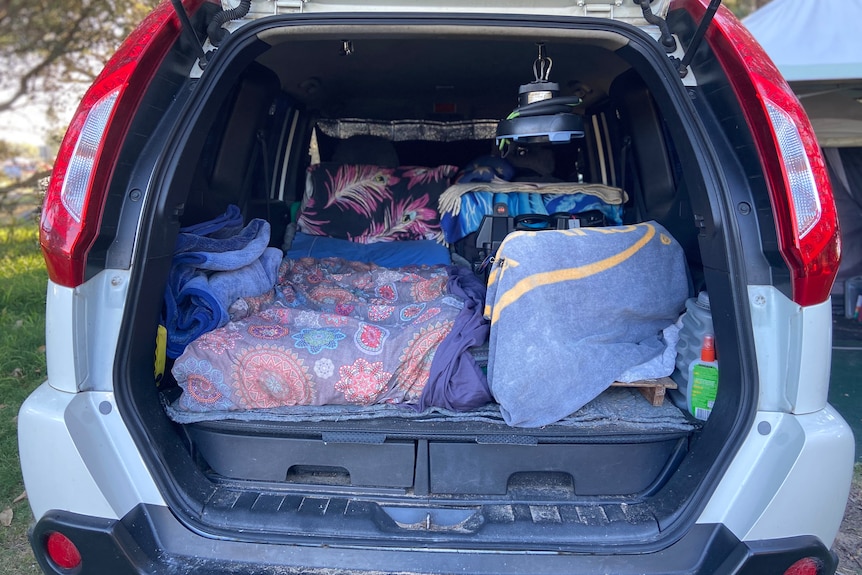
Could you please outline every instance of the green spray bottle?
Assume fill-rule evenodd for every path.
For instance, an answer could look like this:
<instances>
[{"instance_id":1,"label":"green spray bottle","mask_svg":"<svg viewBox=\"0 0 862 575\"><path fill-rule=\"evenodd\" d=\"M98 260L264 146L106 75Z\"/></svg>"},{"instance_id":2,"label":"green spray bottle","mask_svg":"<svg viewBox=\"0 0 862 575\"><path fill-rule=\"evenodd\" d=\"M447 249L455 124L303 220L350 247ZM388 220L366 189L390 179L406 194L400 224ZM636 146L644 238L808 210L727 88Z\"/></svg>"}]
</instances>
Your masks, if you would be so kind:
<instances>
[{"instance_id":1,"label":"green spray bottle","mask_svg":"<svg viewBox=\"0 0 862 575\"><path fill-rule=\"evenodd\" d=\"M692 361L689 367L688 392L688 409L693 416L701 420L707 420L712 410L717 393L718 385L718 364L715 358L714 336L710 334L704 334L703 339L700 358Z\"/></svg>"}]
</instances>

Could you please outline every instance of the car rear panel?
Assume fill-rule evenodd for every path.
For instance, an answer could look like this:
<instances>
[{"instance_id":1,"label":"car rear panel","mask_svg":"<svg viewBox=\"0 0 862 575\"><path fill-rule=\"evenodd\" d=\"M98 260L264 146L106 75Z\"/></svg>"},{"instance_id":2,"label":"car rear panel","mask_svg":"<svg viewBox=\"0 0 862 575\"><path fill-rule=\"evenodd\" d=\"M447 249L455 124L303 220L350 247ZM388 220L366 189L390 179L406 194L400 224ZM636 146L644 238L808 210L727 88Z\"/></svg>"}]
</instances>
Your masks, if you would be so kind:
<instances>
[{"instance_id":1,"label":"car rear panel","mask_svg":"<svg viewBox=\"0 0 862 575\"><path fill-rule=\"evenodd\" d=\"M526 572L737 573L781 572L808 556L830 574L836 565L827 548L837 531L852 467L852 436L840 416L827 405L829 333L828 294L839 260L834 203L801 109L754 42L732 43L744 33L723 8L690 68L697 81L682 89L664 52L644 43L653 40L618 23L560 18L402 14L290 16L280 24L302 36L304 28L326 33L331 26L419 30L430 22L438 32L470 25L484 30L612 30L631 42L619 51L639 65L647 82L618 85L619 92L649 85L663 114L680 114L663 128L679 143L679 170L702 170L691 183L692 237L713 304L724 395L707 425L691 434L632 434L568 437L448 424L430 430L390 421L382 432L373 425L232 423L183 426L168 420L153 381L153 343L176 234L183 218L196 150L207 146L199 125L222 110L216 70L188 80L196 56L183 39L160 45L135 98L121 127L122 147L105 135L96 157L93 194L82 204L87 233L79 237L83 248L67 249L53 228L76 228L52 217L61 209L63 172L57 171L43 225L43 246L53 269L49 297L48 355L52 380L25 403L20 418L22 465L37 522L32 539L42 566L54 569L40 550L51 530L66 532L81 548L86 572L285 572L522 573ZM764 93L796 122L817 186L820 211L811 228L798 229L792 193L765 106L756 104ZM214 58L213 70L240 68L241 52L266 49L248 30L264 36L278 21L260 19L239 29ZM323 471L307 466L292 480L253 470L287 452L321 459ZM686 42L707 6L702 0L672 2L668 18L674 32ZM685 205L665 216L686 235L691 231ZM541 461L539 472L511 483L522 461ZM164 4L158 17L175 37L180 35ZM558 468L579 479L575 491L555 474ZM349 483L330 473L333 467L347 467ZM60 477L47 472L57 460L67 471ZM812 470L834 469L827 480L818 479ZM252 15L263 15L263 3L253 2ZM78 142L70 140L63 153L71 155ZM335 6L311 1L307 9Z\"/></svg>"}]
</instances>

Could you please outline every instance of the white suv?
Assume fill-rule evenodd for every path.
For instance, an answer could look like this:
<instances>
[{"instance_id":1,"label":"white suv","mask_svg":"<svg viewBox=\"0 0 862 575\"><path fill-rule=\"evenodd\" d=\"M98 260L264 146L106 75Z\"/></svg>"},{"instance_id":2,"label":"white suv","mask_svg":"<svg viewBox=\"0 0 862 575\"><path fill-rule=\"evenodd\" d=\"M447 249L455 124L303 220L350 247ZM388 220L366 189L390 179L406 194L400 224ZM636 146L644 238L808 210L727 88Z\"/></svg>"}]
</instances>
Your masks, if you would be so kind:
<instances>
[{"instance_id":1,"label":"white suv","mask_svg":"<svg viewBox=\"0 0 862 575\"><path fill-rule=\"evenodd\" d=\"M830 290L841 258L837 217L827 172L809 122L796 98L761 48L728 10L708 0L451 1L245 0L241 2L164 1L121 47L84 98L60 149L42 214L41 241L50 277L47 301L48 380L27 399L18 417L21 463L33 514L32 547L45 573L522 573L835 573L837 560L829 550L842 518L852 476L854 441L848 425L827 402L831 346ZM496 400L442 403L423 394L429 371L456 369L441 358L444 336L422 339L424 356L386 354L382 341L396 338L394 324L370 323L400 309L402 326L470 307L439 282L450 266L355 263L368 247L401 249L414 240L484 282L495 249L511 228L552 225L575 237L572 226L597 223L629 230L650 228L682 255L683 279L642 267L607 289L610 314L657 282L692 299L707 292L721 379L709 419L695 419L685 407L686 361L667 385L646 382L656 407L625 386L613 386L566 420L523 426L501 419ZM382 220L391 241L366 244L351 228L400 182L410 191L442 180L444 199L490 169L483 184L535 191L545 185L615 196L582 213L550 210L519 220L497 196L488 220L503 228L440 232L457 214L450 204L427 202ZM178 309L176 287L189 262L207 260L207 245L253 237L261 251L240 265L260 265L267 289L217 266L193 276L230 299L215 318ZM545 356L545 369L518 380L528 389L547 389L551 379L608 367L570 356L568 324L600 290L568 295L571 305L543 325L558 350ZM330 239L341 247L339 265L367 274L350 287L327 291L323 315L298 307L310 293L284 287L291 273L316 283L350 277L319 250ZM518 330L490 328L456 360L483 382L482 353L488 358L491 388L506 377L495 345ZM376 169L367 182L321 200L345 168L356 173L368 165ZM342 327L357 320L359 289L373 284L377 292L355 334ZM408 285L429 299L398 308L381 304ZM345 340L364 354L339 368L327 353ZM417 236L392 235L425 214L435 220ZM368 386L398 381L398 393L376 401ZM567 258L563 252L535 252L536 262ZM335 379L336 400L322 400L324 385ZM340 151L356 135L367 137L358 150ZM295 256L303 240L317 259ZM421 401L425 411L392 405ZM526 362L538 351L514 350ZM445 296L432 310L430 292Z\"/></svg>"}]
</instances>

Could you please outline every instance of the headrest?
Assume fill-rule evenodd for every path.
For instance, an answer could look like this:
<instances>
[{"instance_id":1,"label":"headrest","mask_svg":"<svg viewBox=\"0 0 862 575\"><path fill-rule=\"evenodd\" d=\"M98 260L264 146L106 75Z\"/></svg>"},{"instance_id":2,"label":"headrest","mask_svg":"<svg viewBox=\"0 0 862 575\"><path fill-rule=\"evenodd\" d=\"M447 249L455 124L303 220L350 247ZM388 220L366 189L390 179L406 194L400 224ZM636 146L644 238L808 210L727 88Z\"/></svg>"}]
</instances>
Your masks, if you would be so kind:
<instances>
[{"instance_id":1,"label":"headrest","mask_svg":"<svg viewBox=\"0 0 862 575\"><path fill-rule=\"evenodd\" d=\"M372 165L389 168L395 168L399 166L399 159L392 142L381 137L369 135L356 135L340 141L336 146L333 156L332 161L336 163L358 165Z\"/></svg>"}]
</instances>

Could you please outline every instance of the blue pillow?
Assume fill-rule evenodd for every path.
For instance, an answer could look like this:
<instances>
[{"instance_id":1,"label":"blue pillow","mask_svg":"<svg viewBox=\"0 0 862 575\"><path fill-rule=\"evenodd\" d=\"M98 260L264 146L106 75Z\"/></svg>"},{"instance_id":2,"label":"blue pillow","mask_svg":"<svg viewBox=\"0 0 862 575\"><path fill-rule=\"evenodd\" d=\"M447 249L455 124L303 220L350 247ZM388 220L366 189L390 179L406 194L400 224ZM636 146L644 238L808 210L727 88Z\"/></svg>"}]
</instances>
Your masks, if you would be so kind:
<instances>
[{"instance_id":1,"label":"blue pillow","mask_svg":"<svg viewBox=\"0 0 862 575\"><path fill-rule=\"evenodd\" d=\"M411 240L365 244L337 238L313 235L297 232L285 257L296 259L306 257L316 258L337 257L367 263L371 263L384 267L402 267L410 265L422 265L451 264L450 254L447 248L432 240Z\"/></svg>"}]
</instances>

